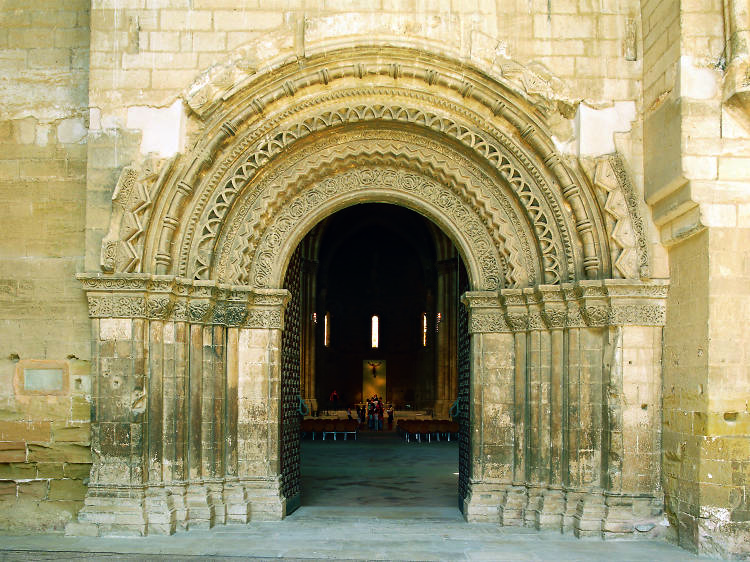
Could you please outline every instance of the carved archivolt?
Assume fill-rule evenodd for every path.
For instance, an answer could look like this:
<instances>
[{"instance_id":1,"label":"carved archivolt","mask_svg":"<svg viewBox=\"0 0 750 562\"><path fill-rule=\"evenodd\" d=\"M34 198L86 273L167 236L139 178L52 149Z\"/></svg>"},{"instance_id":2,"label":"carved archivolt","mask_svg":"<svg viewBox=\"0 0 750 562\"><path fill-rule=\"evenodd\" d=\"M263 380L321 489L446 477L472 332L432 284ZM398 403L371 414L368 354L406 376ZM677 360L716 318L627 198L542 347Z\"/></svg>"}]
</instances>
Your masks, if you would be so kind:
<instances>
[{"instance_id":1,"label":"carved archivolt","mask_svg":"<svg viewBox=\"0 0 750 562\"><path fill-rule=\"evenodd\" d=\"M649 278L649 270L646 228L640 214L640 207L638 203L638 195L629 179L619 156L612 155L597 160L593 166L592 182L604 213L604 224L609 237L609 244L612 266L612 278Z\"/></svg>"},{"instance_id":2,"label":"carved archivolt","mask_svg":"<svg viewBox=\"0 0 750 562\"><path fill-rule=\"evenodd\" d=\"M630 277L647 272L646 243L635 199L622 188L600 207L595 190L570 171L557 153L535 106L485 75L445 58L417 56L418 52L384 47L384 52L348 50L306 60L307 65L281 65L268 80L231 88L223 103L207 114L195 148L162 174L154 189L144 191L137 203L117 203L103 261L105 272L143 271L199 279L266 286L278 284L290 248L282 240L299 240L309 226L303 217L336 211L353 190L372 202L383 196L403 205L407 200L403 181L364 190L362 166L346 160L359 135L373 142L372 156L388 143L412 134L411 150L382 149L391 159L410 157L452 179L443 192L444 201L454 197L482 228L482 241L465 229L471 222L462 222L423 193L411 192L412 208L431 214L419 201L431 200L432 218L444 228L454 224L450 237L467 244L462 250L474 273L472 288L507 288L565 283L587 278ZM294 164L323 150L328 137L336 137L320 160L328 165L327 174L339 183L318 176L316 185L308 179L315 167ZM416 172L414 165L382 161L371 163L392 178L406 178L399 169ZM122 232L120 225L125 215L140 222L133 232ZM359 166L359 174L340 175L333 165L337 161L341 169ZM127 250L127 259L112 259L113 248ZM614 161L611 174L619 178L625 171ZM448 155L440 166L429 152ZM300 221L290 215L304 208ZM394 63L383 63L392 50ZM437 186L435 176L421 172ZM610 238L607 223L616 231ZM621 216L627 206L628 222ZM604 182L595 189L608 190ZM373 138L373 131L387 132Z\"/></svg>"},{"instance_id":3,"label":"carved archivolt","mask_svg":"<svg viewBox=\"0 0 750 562\"><path fill-rule=\"evenodd\" d=\"M278 259L285 254L280 251L289 246L288 239L305 219L318 216L315 211L323 206L335 205L336 200L356 200L359 192L374 191L393 201L403 201L407 207L410 198L416 198L423 202L431 201L442 217L447 216L455 224L471 248L471 252L479 267L476 285L484 289L499 289L503 284L503 279L510 281L512 277L507 270L507 264L502 267L490 235L478 216L451 191L438 183L415 174L392 168L367 167L345 172L327 179L319 185L308 189L292 199L279 212L262 236L253 259L249 260L249 272L237 280L241 283L259 287L267 287L276 283L284 264ZM433 213L435 219L439 216Z\"/></svg>"},{"instance_id":4,"label":"carved archivolt","mask_svg":"<svg viewBox=\"0 0 750 562\"><path fill-rule=\"evenodd\" d=\"M540 275L541 253L538 244L528 245L534 234L524 222L522 209L510 203L507 196L499 197L493 192L492 183L461 166L463 158L457 153L440 151L411 134L367 131L365 139L362 134L331 136L297 154L289 154L284 161L285 169L267 176L227 215L225 228L214 250L205 253L215 259L213 277L223 282L266 286L269 274L277 282L283 273L283 251L280 256L278 250L298 241L303 233L324 216L354 200L389 202L407 206L429 217L452 237L467 258L468 267L474 270L477 285L488 288L527 286L529 271L532 277ZM269 261L261 256L274 257L275 270L266 271ZM249 271L253 268L264 272L258 278ZM195 271L201 271L202 264L197 264Z\"/></svg>"},{"instance_id":5,"label":"carved archivolt","mask_svg":"<svg viewBox=\"0 0 750 562\"><path fill-rule=\"evenodd\" d=\"M553 284L574 276L574 254L568 226L559 203L543 176L534 166L530 159L499 131L495 131L499 141L477 127L475 123L461 123L450 116L413 106L384 103L352 106L337 106L333 109L324 108L317 112L285 127L267 132L253 144L249 138L239 139L237 148L249 144L245 152L240 154L235 150L230 159L239 159L228 176L219 181L214 173L197 196L184 237L189 244L183 244L177 269L180 275L208 278L211 255L207 249L217 236L227 210L231 207L239 193L280 153L287 152L294 143L317 132L340 127L347 124L358 124L381 121L416 125L451 137L475 152L477 160L489 164L513 190L515 198L522 204L542 253L543 274L539 277L540 281ZM405 93L399 90L346 92L335 97L384 96L389 99ZM193 256L199 261L193 274L187 262L190 242L193 237L198 237L198 247ZM229 167L223 164L216 167L219 172ZM418 96L425 103L432 102L425 96ZM259 136L255 130L250 136ZM320 102L328 101L324 95ZM531 275L531 284L536 278Z\"/></svg>"}]
</instances>

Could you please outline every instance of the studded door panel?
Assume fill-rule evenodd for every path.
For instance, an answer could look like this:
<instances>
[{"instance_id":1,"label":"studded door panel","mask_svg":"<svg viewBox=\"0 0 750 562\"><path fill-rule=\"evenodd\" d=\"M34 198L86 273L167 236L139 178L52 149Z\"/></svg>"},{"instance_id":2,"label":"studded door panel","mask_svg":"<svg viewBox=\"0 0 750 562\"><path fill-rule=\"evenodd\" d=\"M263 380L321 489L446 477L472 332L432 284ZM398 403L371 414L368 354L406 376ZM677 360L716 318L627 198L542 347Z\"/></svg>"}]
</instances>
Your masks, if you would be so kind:
<instances>
[{"instance_id":1,"label":"studded door panel","mask_svg":"<svg viewBox=\"0 0 750 562\"><path fill-rule=\"evenodd\" d=\"M298 498L300 491L300 417L298 412L300 389L300 363L301 351L300 347L301 271L301 248L297 248L287 270L284 286L290 293L290 299L285 310L282 340L281 389L281 457L282 491L288 502L288 510L295 505L289 502L294 498Z\"/></svg>"},{"instance_id":2,"label":"studded door panel","mask_svg":"<svg viewBox=\"0 0 750 562\"><path fill-rule=\"evenodd\" d=\"M458 497L459 509L463 510L464 499L467 495L471 463L470 430L470 363L471 357L470 338L468 326L468 312L465 306L459 302L458 307L457 341L458 379L458 412L460 432L459 437L459 478L458 482L459 492ZM465 273L461 271L464 275L459 276L459 294L464 294L468 289L468 283L465 277Z\"/></svg>"}]
</instances>

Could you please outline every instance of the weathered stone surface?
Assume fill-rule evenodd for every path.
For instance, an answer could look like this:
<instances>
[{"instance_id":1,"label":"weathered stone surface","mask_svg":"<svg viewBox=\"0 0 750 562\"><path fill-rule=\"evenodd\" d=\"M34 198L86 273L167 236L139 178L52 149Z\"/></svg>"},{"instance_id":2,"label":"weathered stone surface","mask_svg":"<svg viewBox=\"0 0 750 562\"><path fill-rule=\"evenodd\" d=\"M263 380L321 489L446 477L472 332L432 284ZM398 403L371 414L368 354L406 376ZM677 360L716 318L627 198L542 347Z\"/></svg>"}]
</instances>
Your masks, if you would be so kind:
<instances>
[{"instance_id":1,"label":"weathered stone surface","mask_svg":"<svg viewBox=\"0 0 750 562\"><path fill-rule=\"evenodd\" d=\"M91 433L90 424L86 423L86 424L69 425L57 424L52 424L52 437L55 442L73 442L83 444L89 444Z\"/></svg>"},{"instance_id":2,"label":"weathered stone surface","mask_svg":"<svg viewBox=\"0 0 750 562\"><path fill-rule=\"evenodd\" d=\"M476 289L493 289L495 302L474 302L471 320L472 337L487 344L472 357L478 399L470 406L483 439L472 442L478 488L492 489L491 498L473 498L476 514L501 512L504 521L557 526L583 534L622 533L654 516L662 489L671 528L682 545L716 555L739 555L749 542L747 473L750 382L747 353L748 279L750 215L747 101L747 0L678 3L667 0L572 2L424 5L398 0L372 5L273 8L204 0L189 9L177 2L128 5L72 0L43 9L15 2L0 21L0 56L4 65L0 127L0 311L0 341L6 344L0 370L0 479L87 478L89 421L95 411L94 444L104 457L95 478L138 486L229 475L272 480L279 476L279 341L285 313L279 295L252 293L249 288L280 288L287 258L301 231L360 196L416 207L462 246ZM20 360L66 361L70 376L68 394L26 396L15 391L11 374ZM77 504L30 498L23 508L0 516L0 526L57 527L73 516ZM567 281L672 278L666 309L661 295L614 295L617 287ZM527 481L620 494L604 506L569 493L563 510L557 494L530 493ZM264 518L284 515L272 484L264 484L256 504ZM229 518L253 518L246 488L237 484ZM84 289L73 277L79 271L126 273ZM110 530L148 532L144 517L113 524ZM201 280L191 285L140 276L144 272ZM155 514L171 513L168 499L150 502ZM221 492L211 491L205 502L222 511ZM419 179L421 194L403 177L405 167ZM451 368L440 365L441 381L452 380ZM169 516L153 528L171 533ZM245 287L241 292L216 286L217 281ZM502 494L498 483L524 484ZM647 496L628 507L632 493Z\"/></svg>"},{"instance_id":3,"label":"weathered stone surface","mask_svg":"<svg viewBox=\"0 0 750 562\"><path fill-rule=\"evenodd\" d=\"M37 475L37 468L35 464L23 463L0 463L0 479L34 479Z\"/></svg>"},{"instance_id":4,"label":"weathered stone surface","mask_svg":"<svg viewBox=\"0 0 750 562\"><path fill-rule=\"evenodd\" d=\"M82 479L81 480L89 478L91 468L91 464L87 463L64 463L64 478Z\"/></svg>"},{"instance_id":5,"label":"weathered stone surface","mask_svg":"<svg viewBox=\"0 0 750 562\"><path fill-rule=\"evenodd\" d=\"M9 463L24 462L26 459L26 443L22 441L10 442L12 441L0 441L0 462Z\"/></svg>"},{"instance_id":6,"label":"weathered stone surface","mask_svg":"<svg viewBox=\"0 0 750 562\"><path fill-rule=\"evenodd\" d=\"M63 463L47 462L36 462L37 476L39 478L63 478Z\"/></svg>"},{"instance_id":7,"label":"weathered stone surface","mask_svg":"<svg viewBox=\"0 0 750 562\"><path fill-rule=\"evenodd\" d=\"M23 499L30 499L30 498L42 500L47 498L49 487L49 482L46 480L37 480L39 481L21 482L18 483L18 490L19 502Z\"/></svg>"},{"instance_id":8,"label":"weathered stone surface","mask_svg":"<svg viewBox=\"0 0 750 562\"><path fill-rule=\"evenodd\" d=\"M56 479L49 482L49 491L48 500L54 500L83 501L86 491L86 486L84 485L82 480L74 479Z\"/></svg>"},{"instance_id":9,"label":"weathered stone surface","mask_svg":"<svg viewBox=\"0 0 750 562\"><path fill-rule=\"evenodd\" d=\"M0 440L9 441L50 441L50 422L34 422L12 421L0 421Z\"/></svg>"},{"instance_id":10,"label":"weathered stone surface","mask_svg":"<svg viewBox=\"0 0 750 562\"><path fill-rule=\"evenodd\" d=\"M43 444L29 444L29 462L59 462L82 463L91 462L91 453L89 448L81 445L67 444L41 445Z\"/></svg>"},{"instance_id":11,"label":"weathered stone surface","mask_svg":"<svg viewBox=\"0 0 750 562\"><path fill-rule=\"evenodd\" d=\"M16 482L12 481L4 481L0 481L0 497L5 499L10 498L15 498L17 495L17 486Z\"/></svg>"}]
</instances>

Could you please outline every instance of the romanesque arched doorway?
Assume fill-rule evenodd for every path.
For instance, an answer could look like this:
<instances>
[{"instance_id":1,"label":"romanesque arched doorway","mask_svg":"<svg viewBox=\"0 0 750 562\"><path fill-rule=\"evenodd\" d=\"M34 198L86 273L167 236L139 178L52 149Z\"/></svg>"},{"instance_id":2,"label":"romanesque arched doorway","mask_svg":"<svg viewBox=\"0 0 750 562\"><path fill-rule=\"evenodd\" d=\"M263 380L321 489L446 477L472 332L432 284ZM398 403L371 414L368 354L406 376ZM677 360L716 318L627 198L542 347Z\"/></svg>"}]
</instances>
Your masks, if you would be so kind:
<instances>
[{"instance_id":1,"label":"romanesque arched doorway","mask_svg":"<svg viewBox=\"0 0 750 562\"><path fill-rule=\"evenodd\" d=\"M178 527L282 518L287 511L282 453L282 341L289 293L282 283L295 249L309 231L326 218L357 203L388 203L418 212L438 227L455 245L465 262L469 286L462 299L467 311L469 387L464 510L467 519L573 530L580 534L618 533L649 516L659 504L659 362L666 287L649 280L643 225L624 170L616 158L599 163L596 187L556 152L541 109L497 81L463 63L422 52L384 46L380 49L343 49L277 68L262 79L218 97L210 84L189 100L200 135L192 150L154 175L126 167L117 188L110 231L102 243L102 273L82 275L93 323L96 374L93 446L95 462L86 502L79 519L103 532L123 526L136 533L172 532ZM623 378L634 382L635 396L624 393Z\"/></svg>"},{"instance_id":2,"label":"romanesque arched doorway","mask_svg":"<svg viewBox=\"0 0 750 562\"><path fill-rule=\"evenodd\" d=\"M287 499L301 494L302 505L344 505L381 501L377 488L389 490L384 505L455 506L457 485L449 475L468 474L468 438L460 446L464 462L460 468L457 441L434 445L425 459L399 444L396 428L384 423L379 432L363 422L360 435L368 445L350 444L341 448L322 445L320 432L306 431L300 447L300 428L322 427L331 419L344 419L346 407L354 415L376 393L398 418L448 420L458 416L456 400L460 391L466 401L469 391L468 345L457 345L468 340L468 325L458 321L466 316L459 297L468 290L468 277L460 255L450 239L425 217L396 204L360 203L335 212L312 228L296 248L285 273L284 286L290 293L282 339L282 425L281 464ZM392 476L399 471L408 471L418 487L400 485ZM468 416L462 420L468 436ZM329 399L335 389L336 405ZM355 467L368 476L366 482ZM338 463L328 456L337 455Z\"/></svg>"}]
</instances>

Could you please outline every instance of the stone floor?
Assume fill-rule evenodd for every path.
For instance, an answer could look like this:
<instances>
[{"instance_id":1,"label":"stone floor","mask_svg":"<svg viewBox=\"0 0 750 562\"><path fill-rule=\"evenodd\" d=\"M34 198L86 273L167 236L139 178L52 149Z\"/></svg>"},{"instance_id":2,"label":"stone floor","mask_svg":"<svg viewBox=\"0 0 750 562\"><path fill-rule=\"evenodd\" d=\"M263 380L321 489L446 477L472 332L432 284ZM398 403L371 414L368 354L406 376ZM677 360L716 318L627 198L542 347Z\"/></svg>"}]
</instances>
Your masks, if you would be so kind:
<instances>
[{"instance_id":1,"label":"stone floor","mask_svg":"<svg viewBox=\"0 0 750 562\"><path fill-rule=\"evenodd\" d=\"M77 559L154 560L230 559L343 560L589 560L678 561L699 559L685 551L661 541L624 541L578 540L571 536L522 528L502 528L494 524L466 524L456 506L456 487L458 452L456 443L402 443L392 434L363 434L358 441L304 440L302 447L303 494L302 507L281 522L216 527L209 530L193 530L168 537L123 538L113 537L99 538L65 537L60 535L0 536L0 560L66 560Z\"/></svg>"}]
</instances>

